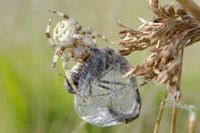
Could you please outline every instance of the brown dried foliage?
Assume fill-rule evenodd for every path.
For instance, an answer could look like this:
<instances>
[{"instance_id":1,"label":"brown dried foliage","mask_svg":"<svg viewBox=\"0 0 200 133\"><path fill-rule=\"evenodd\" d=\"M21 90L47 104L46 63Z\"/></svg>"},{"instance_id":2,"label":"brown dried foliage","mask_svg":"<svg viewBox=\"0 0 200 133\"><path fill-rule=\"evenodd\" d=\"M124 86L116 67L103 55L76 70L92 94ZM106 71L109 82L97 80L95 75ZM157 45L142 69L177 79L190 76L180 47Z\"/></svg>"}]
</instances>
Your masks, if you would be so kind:
<instances>
[{"instance_id":1,"label":"brown dried foliage","mask_svg":"<svg viewBox=\"0 0 200 133\"><path fill-rule=\"evenodd\" d=\"M154 79L158 82L156 83L161 83L165 84L170 91L174 92L178 89L180 82L179 80L182 67L182 62L183 52L184 48L200 40L200 23L196 20L188 15L186 11L180 8L176 9L172 6L167 6L163 7L159 6L157 0L148 0L150 7L155 14L154 20L151 22L147 22L143 20L143 24L136 30L134 30L125 26L120 22L117 22L119 29L120 40L113 42L123 47L119 51L120 54L124 56L129 55L131 52L143 50L149 48L150 52L150 56L146 59L140 64L136 66L131 68L130 71L123 77L136 76L141 76L144 78L144 82L140 85L144 85L151 80Z\"/></svg>"}]
</instances>

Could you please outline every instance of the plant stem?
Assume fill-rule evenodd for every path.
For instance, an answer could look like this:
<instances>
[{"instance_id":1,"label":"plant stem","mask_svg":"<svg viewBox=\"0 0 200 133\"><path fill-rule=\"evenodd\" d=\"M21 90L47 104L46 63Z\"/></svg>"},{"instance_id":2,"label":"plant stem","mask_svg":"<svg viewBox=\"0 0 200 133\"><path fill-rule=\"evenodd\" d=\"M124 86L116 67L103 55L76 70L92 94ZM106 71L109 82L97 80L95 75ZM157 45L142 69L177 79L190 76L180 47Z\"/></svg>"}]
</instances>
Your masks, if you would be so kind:
<instances>
[{"instance_id":1,"label":"plant stem","mask_svg":"<svg viewBox=\"0 0 200 133\"><path fill-rule=\"evenodd\" d=\"M190 12L193 17L199 21L200 21L200 7L192 0L176 0L186 11Z\"/></svg>"},{"instance_id":2,"label":"plant stem","mask_svg":"<svg viewBox=\"0 0 200 133\"><path fill-rule=\"evenodd\" d=\"M155 124L153 133L158 133L158 132L160 125L164 110L164 107L166 103L166 99L168 95L167 91L166 93L165 91L165 95L160 105L159 114L158 112L156 123Z\"/></svg>"},{"instance_id":3,"label":"plant stem","mask_svg":"<svg viewBox=\"0 0 200 133\"><path fill-rule=\"evenodd\" d=\"M175 133L176 128L176 124L177 112L176 104L178 100L179 99L174 98L173 108L172 112L172 116L171 127L171 131L169 132L174 133Z\"/></svg>"},{"instance_id":4,"label":"plant stem","mask_svg":"<svg viewBox=\"0 0 200 133\"><path fill-rule=\"evenodd\" d=\"M189 128L188 133L194 133L194 126L196 115L195 117L195 112L191 111L189 115Z\"/></svg>"},{"instance_id":5,"label":"plant stem","mask_svg":"<svg viewBox=\"0 0 200 133\"><path fill-rule=\"evenodd\" d=\"M176 89L174 93L175 94L174 97L173 107L172 114L171 129L171 131L170 129L171 133L175 133L176 127L177 110L176 106L178 101L180 98L180 89L181 79L182 71L183 59L184 51L184 47L182 44L180 52L180 62L181 60L180 65L178 76L176 87Z\"/></svg>"}]
</instances>

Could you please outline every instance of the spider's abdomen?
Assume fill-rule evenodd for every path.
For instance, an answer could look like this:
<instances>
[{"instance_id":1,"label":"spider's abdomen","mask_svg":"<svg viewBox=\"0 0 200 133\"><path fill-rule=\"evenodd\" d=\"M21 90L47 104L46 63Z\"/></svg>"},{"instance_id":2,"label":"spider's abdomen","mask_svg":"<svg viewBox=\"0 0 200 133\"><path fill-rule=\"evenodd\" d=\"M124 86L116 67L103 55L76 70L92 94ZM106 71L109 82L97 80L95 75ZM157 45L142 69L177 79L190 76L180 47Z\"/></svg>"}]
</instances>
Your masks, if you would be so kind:
<instances>
[{"instance_id":1,"label":"spider's abdomen","mask_svg":"<svg viewBox=\"0 0 200 133\"><path fill-rule=\"evenodd\" d=\"M73 35L77 33L77 29L76 24L74 21L66 20L64 21L62 21L57 24L54 30L53 34L53 38L57 44L55 45L58 45L62 47L72 47L75 41L75 38L74 40Z\"/></svg>"}]
</instances>

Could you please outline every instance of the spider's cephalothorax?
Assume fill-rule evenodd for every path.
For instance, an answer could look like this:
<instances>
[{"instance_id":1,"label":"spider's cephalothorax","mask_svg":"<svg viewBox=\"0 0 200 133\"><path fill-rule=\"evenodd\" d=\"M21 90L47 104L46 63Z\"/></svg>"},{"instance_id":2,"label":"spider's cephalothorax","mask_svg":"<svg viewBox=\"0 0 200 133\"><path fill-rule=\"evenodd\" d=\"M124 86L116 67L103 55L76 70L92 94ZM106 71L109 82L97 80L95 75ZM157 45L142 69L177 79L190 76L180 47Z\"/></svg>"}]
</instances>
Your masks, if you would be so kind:
<instances>
[{"instance_id":1,"label":"spider's cephalothorax","mask_svg":"<svg viewBox=\"0 0 200 133\"><path fill-rule=\"evenodd\" d=\"M107 43L107 40L105 36L94 31L90 28L82 28L80 24L67 15L60 12L54 11L49 11L57 15L63 17L64 20L58 22L53 31L53 37L51 37L50 30L50 26L52 21L52 17L50 17L46 30L46 37L48 38L50 45L54 50L55 51L52 64L52 67L55 68L58 57L60 56L62 61L62 65L65 72L65 77L68 82L72 87L75 93L78 94L76 87L73 82L73 80L71 76L67 67L67 63L71 57L72 58L80 64L83 64L85 60L90 54L90 48L95 47L97 46L95 37L99 37L103 38Z\"/></svg>"}]
</instances>

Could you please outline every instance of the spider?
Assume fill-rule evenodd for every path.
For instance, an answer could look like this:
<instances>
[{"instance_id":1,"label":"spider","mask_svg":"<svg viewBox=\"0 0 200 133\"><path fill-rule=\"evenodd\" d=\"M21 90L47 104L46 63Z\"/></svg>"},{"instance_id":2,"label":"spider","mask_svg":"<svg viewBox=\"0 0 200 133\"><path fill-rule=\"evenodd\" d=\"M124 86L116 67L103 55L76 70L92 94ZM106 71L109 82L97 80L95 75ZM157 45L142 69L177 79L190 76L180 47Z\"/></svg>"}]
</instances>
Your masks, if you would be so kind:
<instances>
[{"instance_id":1,"label":"spider","mask_svg":"<svg viewBox=\"0 0 200 133\"><path fill-rule=\"evenodd\" d=\"M68 91L70 93L74 94L74 106L77 113L82 119L92 124L99 126L108 126L115 125L123 123L127 123L135 119L139 116L141 104L140 96L137 84L137 81L135 77L124 79L122 77L127 71L129 67L128 61L111 48L107 48L101 49L97 47L96 38L97 37L103 38L106 42L108 42L107 38L103 35L94 31L92 28L84 28L77 22L67 15L60 12L54 11L48 11L62 17L64 20L58 22L53 30L53 34L52 38L50 32L51 31L52 15L49 19L48 24L46 30L46 36L48 40L50 45L54 50L54 54L52 63L52 67L55 69L58 58L60 57L62 62L62 66L65 72L64 76L66 80L64 86ZM70 59L74 59L77 64L73 66L71 70L68 70L67 64Z\"/></svg>"},{"instance_id":2,"label":"spider","mask_svg":"<svg viewBox=\"0 0 200 133\"><path fill-rule=\"evenodd\" d=\"M67 63L70 59L74 59L77 64L78 68L75 69L81 68L84 63L84 62L90 54L90 48L97 47L96 38L97 37L103 38L106 42L108 42L107 38L103 35L97 32L96 32L91 28L82 28L82 27L78 22L73 20L73 18L72 18L66 14L56 11L52 11L50 10L48 11L59 16L65 19L59 22L58 22L53 30L53 35L52 37L50 33L51 29L51 25L53 17L53 16L50 17L46 28L46 32L45 34L48 40L50 45L54 50L54 54L52 64L52 68L55 68L58 57L61 57L62 62L62 66L64 70L66 79L67 81L70 85L75 93L78 94L77 88L74 82L69 70L68 71Z\"/></svg>"}]
</instances>

